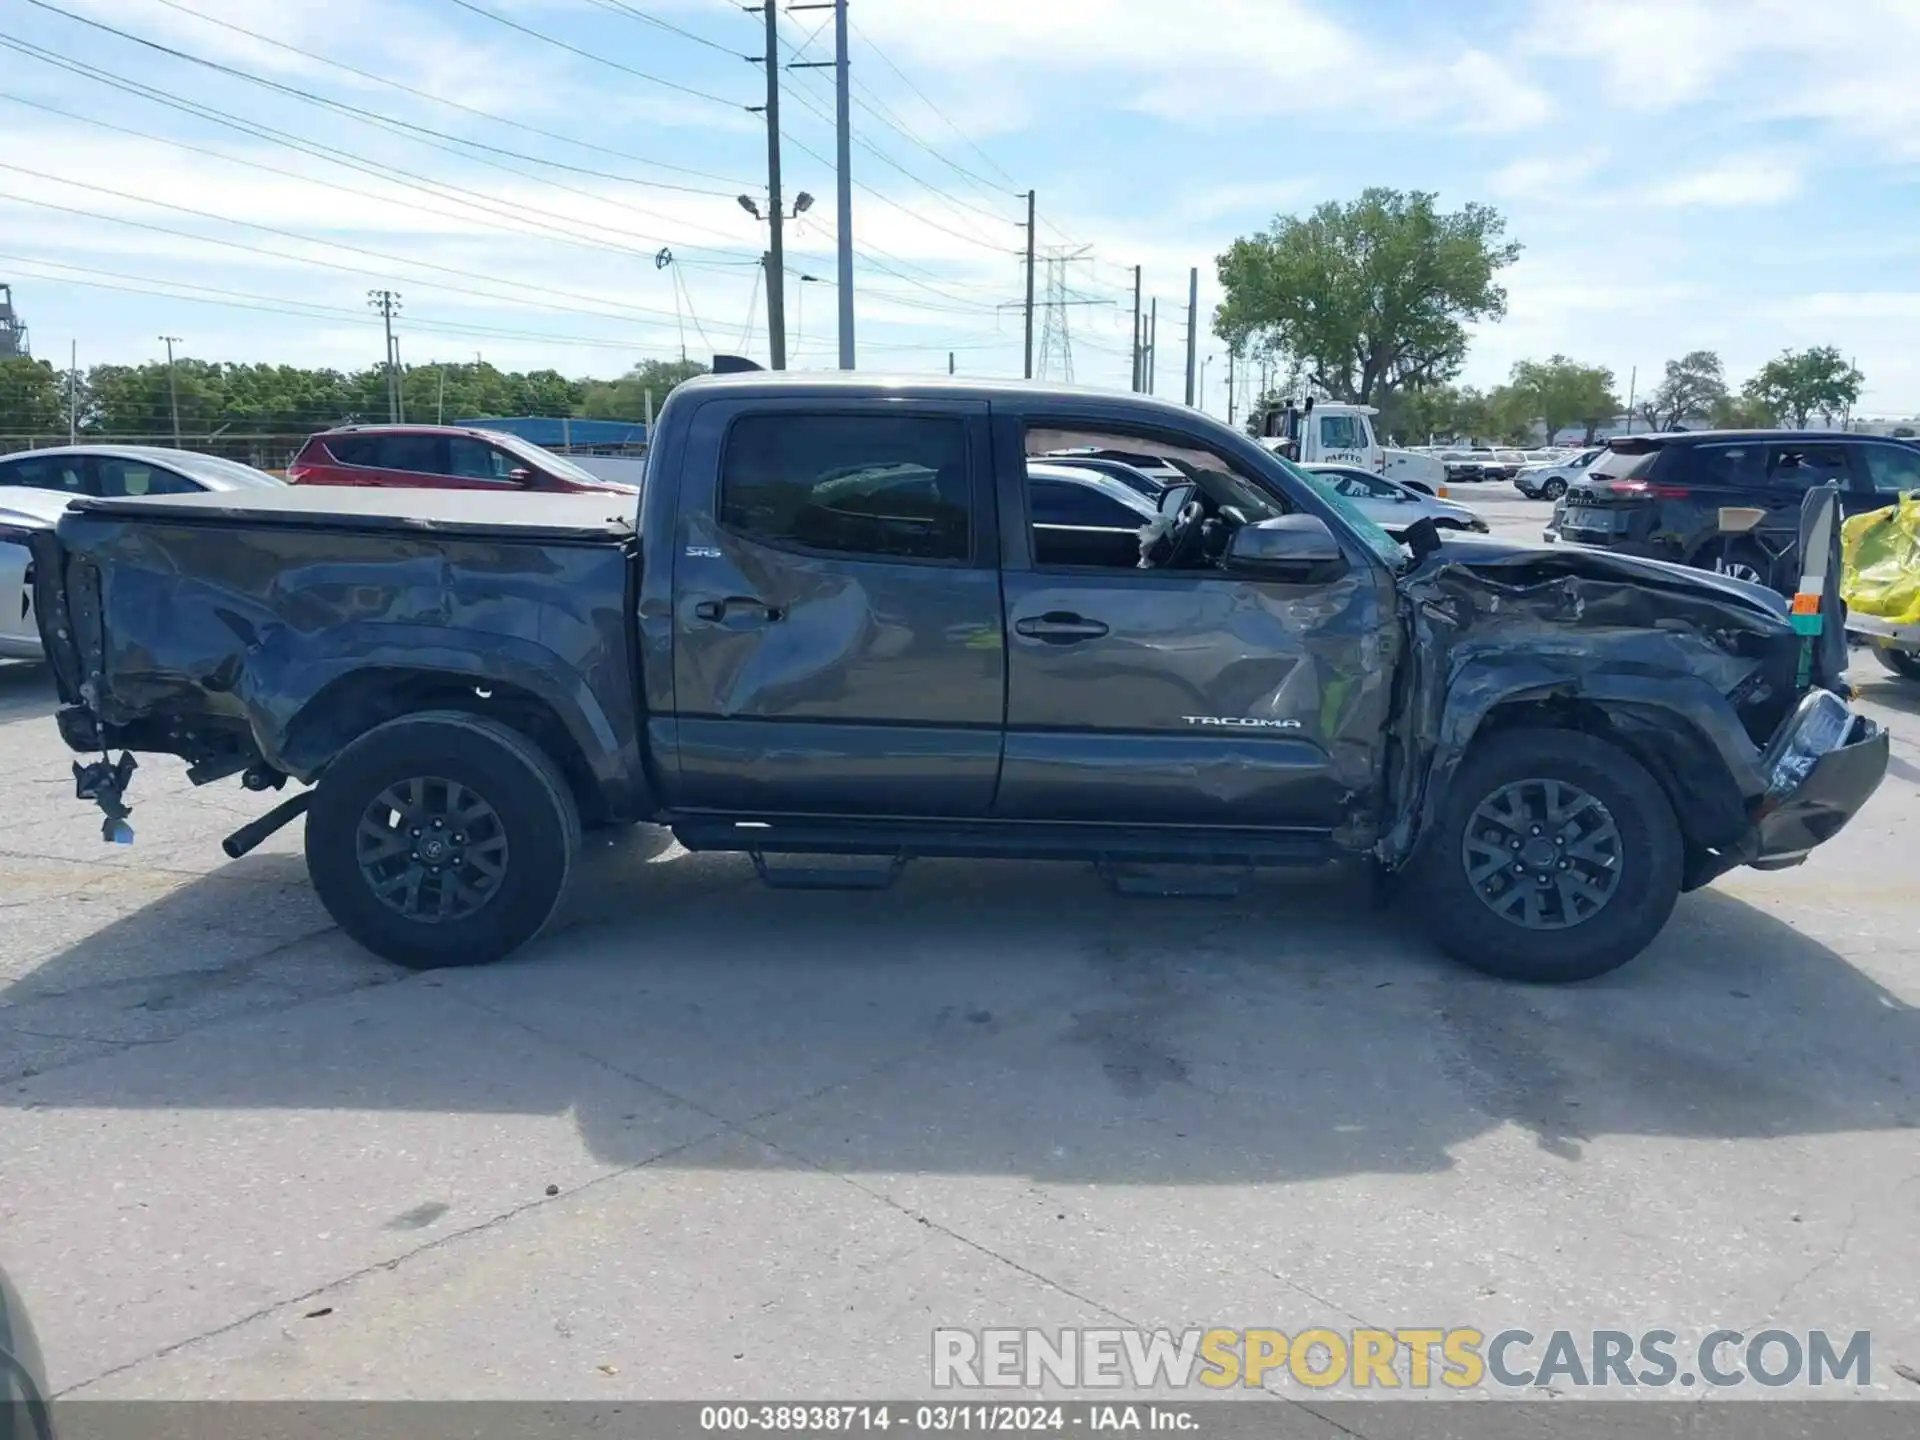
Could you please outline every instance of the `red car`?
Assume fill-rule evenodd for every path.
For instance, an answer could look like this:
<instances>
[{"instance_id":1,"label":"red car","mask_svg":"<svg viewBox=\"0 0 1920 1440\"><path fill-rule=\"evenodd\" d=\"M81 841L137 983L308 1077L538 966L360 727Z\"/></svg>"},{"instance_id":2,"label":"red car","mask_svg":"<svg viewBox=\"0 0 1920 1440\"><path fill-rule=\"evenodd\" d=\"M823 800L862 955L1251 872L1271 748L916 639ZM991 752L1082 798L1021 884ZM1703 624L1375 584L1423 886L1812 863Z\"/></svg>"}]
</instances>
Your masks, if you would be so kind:
<instances>
[{"instance_id":1,"label":"red car","mask_svg":"<svg viewBox=\"0 0 1920 1440\"><path fill-rule=\"evenodd\" d=\"M561 456L502 432L451 426L407 425L354 425L313 435L286 470L288 482L299 484L433 488L516 488L561 492L610 491L634 493L634 487L600 478Z\"/></svg>"}]
</instances>

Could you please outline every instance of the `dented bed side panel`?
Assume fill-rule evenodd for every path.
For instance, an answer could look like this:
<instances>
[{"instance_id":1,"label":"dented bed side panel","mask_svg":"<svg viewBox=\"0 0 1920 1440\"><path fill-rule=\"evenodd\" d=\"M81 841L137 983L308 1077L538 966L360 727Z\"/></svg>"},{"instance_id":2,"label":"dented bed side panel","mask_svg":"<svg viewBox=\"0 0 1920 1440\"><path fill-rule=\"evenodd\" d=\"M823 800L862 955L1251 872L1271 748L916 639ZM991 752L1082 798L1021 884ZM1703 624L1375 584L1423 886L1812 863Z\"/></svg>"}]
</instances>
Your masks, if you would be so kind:
<instances>
[{"instance_id":1,"label":"dented bed side panel","mask_svg":"<svg viewBox=\"0 0 1920 1440\"><path fill-rule=\"evenodd\" d=\"M626 544L351 532L231 522L200 523L73 513L62 519L58 538L68 557L64 589L75 606L85 593L78 577L90 569L99 576L98 660L89 665L86 618L74 614L82 668L96 673L85 698L105 727L138 726L149 741L162 726L170 743L146 745L187 754L205 731L243 731L267 763L309 780L377 714L378 676L389 666L396 676L445 676L448 686L523 691L555 715L613 807L644 790L626 606L632 549ZM360 687L358 702L333 704L348 680Z\"/></svg>"}]
</instances>

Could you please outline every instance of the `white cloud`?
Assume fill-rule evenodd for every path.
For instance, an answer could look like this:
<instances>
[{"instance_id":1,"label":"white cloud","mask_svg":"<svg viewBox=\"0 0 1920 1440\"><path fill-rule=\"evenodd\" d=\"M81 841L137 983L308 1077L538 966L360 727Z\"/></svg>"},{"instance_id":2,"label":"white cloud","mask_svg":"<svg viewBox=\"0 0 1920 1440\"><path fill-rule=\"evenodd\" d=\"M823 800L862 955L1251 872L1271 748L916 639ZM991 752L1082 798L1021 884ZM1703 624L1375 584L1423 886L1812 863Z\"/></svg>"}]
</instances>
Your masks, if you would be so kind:
<instances>
[{"instance_id":1,"label":"white cloud","mask_svg":"<svg viewBox=\"0 0 1920 1440\"><path fill-rule=\"evenodd\" d=\"M1802 188L1803 179L1799 166L1784 158L1755 155L1730 158L1708 167L1667 178L1630 197L1631 202L1677 207L1731 207L1772 205L1794 197Z\"/></svg>"},{"instance_id":2,"label":"white cloud","mask_svg":"<svg viewBox=\"0 0 1920 1440\"><path fill-rule=\"evenodd\" d=\"M1920 7L1911 0L1843 0L1810 10L1803 0L1539 0L1523 46L1536 55L1580 58L1593 69L1595 107L1616 105L1642 113L1656 113L1711 99L1724 106L1720 119L1818 120L1849 138L1866 139L1896 158L1920 158L1920 87L1913 83L1915 55L1920 52Z\"/></svg>"},{"instance_id":3,"label":"white cloud","mask_svg":"<svg viewBox=\"0 0 1920 1440\"><path fill-rule=\"evenodd\" d=\"M1392 128L1437 120L1470 130L1515 129L1538 123L1554 108L1547 93L1487 51L1464 44L1401 50L1389 38L1348 27L1313 0L1192 0L1180 5L1146 5L1130 0L892 0L861 17L864 26L888 50L952 74L1026 72L1055 93L1060 85L1098 79L1103 103L1199 126L1229 117L1336 113L1355 128Z\"/></svg>"}]
</instances>

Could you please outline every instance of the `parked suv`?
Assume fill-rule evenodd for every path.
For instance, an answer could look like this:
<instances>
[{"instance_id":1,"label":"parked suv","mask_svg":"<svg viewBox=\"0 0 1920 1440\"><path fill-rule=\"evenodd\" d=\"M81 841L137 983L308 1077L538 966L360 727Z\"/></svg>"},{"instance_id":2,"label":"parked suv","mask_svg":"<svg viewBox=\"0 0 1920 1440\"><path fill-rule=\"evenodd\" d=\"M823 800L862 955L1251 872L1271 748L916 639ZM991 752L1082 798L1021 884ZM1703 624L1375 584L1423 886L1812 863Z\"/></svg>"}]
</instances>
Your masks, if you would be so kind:
<instances>
[{"instance_id":1,"label":"parked suv","mask_svg":"<svg viewBox=\"0 0 1920 1440\"><path fill-rule=\"evenodd\" d=\"M564 457L505 433L462 427L412 425L355 425L322 432L311 437L288 468L287 479L294 484L492 489L505 488L568 492L613 491L632 493L634 488L598 477Z\"/></svg>"},{"instance_id":2,"label":"parked suv","mask_svg":"<svg viewBox=\"0 0 1920 1440\"><path fill-rule=\"evenodd\" d=\"M1848 433L1772 431L1649 433L1616 438L1569 488L1555 518L1560 539L1692 565L1793 592L1800 573L1796 551L1801 503L1808 489L1837 481L1846 514L1889 506L1902 491L1920 490L1920 445Z\"/></svg>"}]
</instances>

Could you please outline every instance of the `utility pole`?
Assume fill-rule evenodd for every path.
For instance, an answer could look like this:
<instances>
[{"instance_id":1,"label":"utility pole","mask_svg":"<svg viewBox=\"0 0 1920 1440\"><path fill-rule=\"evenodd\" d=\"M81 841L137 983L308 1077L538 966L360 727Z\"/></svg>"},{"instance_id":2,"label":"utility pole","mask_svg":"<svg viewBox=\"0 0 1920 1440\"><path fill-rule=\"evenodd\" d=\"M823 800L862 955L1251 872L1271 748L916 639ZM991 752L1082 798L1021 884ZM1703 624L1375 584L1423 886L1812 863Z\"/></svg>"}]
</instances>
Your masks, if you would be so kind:
<instances>
[{"instance_id":1,"label":"utility pole","mask_svg":"<svg viewBox=\"0 0 1920 1440\"><path fill-rule=\"evenodd\" d=\"M1626 417L1626 433L1631 434L1633 429L1634 406L1637 389L1637 365L1630 368L1630 383Z\"/></svg>"},{"instance_id":2,"label":"utility pole","mask_svg":"<svg viewBox=\"0 0 1920 1440\"><path fill-rule=\"evenodd\" d=\"M398 422L404 424L406 420L405 402L399 346L399 338L395 336L392 343L392 354L394 381L394 392L396 401Z\"/></svg>"},{"instance_id":3,"label":"utility pole","mask_svg":"<svg viewBox=\"0 0 1920 1440\"><path fill-rule=\"evenodd\" d=\"M180 342L180 337L164 335L160 337L166 345L169 394L174 448L181 448L181 430L177 399L177 389L173 345Z\"/></svg>"},{"instance_id":4,"label":"utility pole","mask_svg":"<svg viewBox=\"0 0 1920 1440\"><path fill-rule=\"evenodd\" d=\"M388 383L389 423L398 423L401 415L395 345L392 324L394 314L399 308L399 295L383 288L368 291L369 306L382 314L385 331L385 366Z\"/></svg>"},{"instance_id":5,"label":"utility pole","mask_svg":"<svg viewBox=\"0 0 1920 1440\"><path fill-rule=\"evenodd\" d=\"M445 364L438 366L437 389L436 418L436 424L444 424Z\"/></svg>"},{"instance_id":6,"label":"utility pole","mask_svg":"<svg viewBox=\"0 0 1920 1440\"><path fill-rule=\"evenodd\" d=\"M949 351L949 375L952 376L955 374L955 352Z\"/></svg>"},{"instance_id":7,"label":"utility pole","mask_svg":"<svg viewBox=\"0 0 1920 1440\"><path fill-rule=\"evenodd\" d=\"M837 164L837 212L839 331L839 365L845 371L855 370L855 346L852 189L850 166L850 87L847 0L835 0Z\"/></svg>"},{"instance_id":8,"label":"utility pole","mask_svg":"<svg viewBox=\"0 0 1920 1440\"><path fill-rule=\"evenodd\" d=\"M70 342L69 394L69 445L77 444L77 416L78 394L77 359L77 339Z\"/></svg>"},{"instance_id":9,"label":"utility pole","mask_svg":"<svg viewBox=\"0 0 1920 1440\"><path fill-rule=\"evenodd\" d=\"M781 185L781 158L779 116L779 75L777 11L776 0L766 0L760 8L764 14L766 46L764 60L767 87L766 116L768 143L770 245L766 273L771 368L777 371L786 369L784 294L784 209Z\"/></svg>"},{"instance_id":10,"label":"utility pole","mask_svg":"<svg viewBox=\"0 0 1920 1440\"><path fill-rule=\"evenodd\" d=\"M1190 271L1189 299L1187 325L1187 345L1185 381L1185 402L1190 408L1195 405L1196 397L1198 268L1194 267Z\"/></svg>"},{"instance_id":11,"label":"utility pole","mask_svg":"<svg viewBox=\"0 0 1920 1440\"><path fill-rule=\"evenodd\" d=\"M1026 194L1027 206L1026 237L1025 350L1024 377L1031 380L1033 376L1035 263L1035 222L1036 192L1030 189Z\"/></svg>"},{"instance_id":12,"label":"utility pole","mask_svg":"<svg viewBox=\"0 0 1920 1440\"><path fill-rule=\"evenodd\" d=\"M1133 332L1132 353L1132 371L1131 388L1137 394L1142 387L1142 266L1137 264L1134 268Z\"/></svg>"},{"instance_id":13,"label":"utility pole","mask_svg":"<svg viewBox=\"0 0 1920 1440\"><path fill-rule=\"evenodd\" d=\"M810 3L789 4L789 11L829 9L834 11L836 58L830 62L795 62L788 68L834 68L836 76L838 322L839 334L839 368L850 371L855 368L852 190L850 154L851 140L847 0L814 0ZM774 54L770 28L769 55Z\"/></svg>"},{"instance_id":14,"label":"utility pole","mask_svg":"<svg viewBox=\"0 0 1920 1440\"><path fill-rule=\"evenodd\" d=\"M1235 350L1230 348L1228 354L1228 371L1227 390L1228 394L1227 413L1227 422L1230 426L1234 423L1236 415L1236 366L1237 354Z\"/></svg>"},{"instance_id":15,"label":"utility pole","mask_svg":"<svg viewBox=\"0 0 1920 1440\"><path fill-rule=\"evenodd\" d=\"M1156 394L1157 348L1157 296L1151 302L1145 361L1145 394Z\"/></svg>"}]
</instances>

